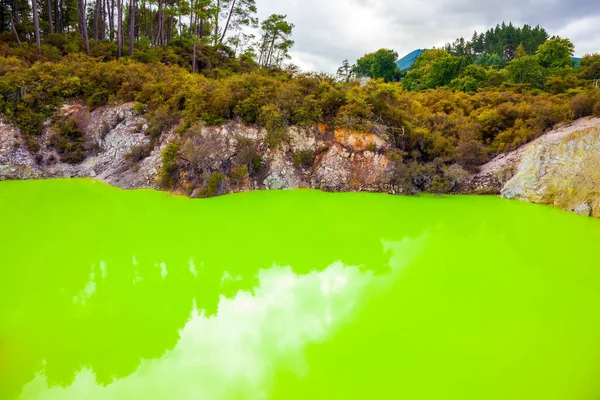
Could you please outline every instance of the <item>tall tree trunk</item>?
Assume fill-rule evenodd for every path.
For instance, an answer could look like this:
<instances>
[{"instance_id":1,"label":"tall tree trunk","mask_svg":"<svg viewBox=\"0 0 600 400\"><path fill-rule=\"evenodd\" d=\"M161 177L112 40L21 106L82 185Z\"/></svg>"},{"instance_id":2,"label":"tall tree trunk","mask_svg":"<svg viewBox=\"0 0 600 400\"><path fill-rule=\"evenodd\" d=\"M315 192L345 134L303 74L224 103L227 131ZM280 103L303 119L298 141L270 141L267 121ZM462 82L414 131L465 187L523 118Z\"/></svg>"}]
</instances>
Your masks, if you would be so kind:
<instances>
[{"instance_id":1,"label":"tall tree trunk","mask_svg":"<svg viewBox=\"0 0 600 400\"><path fill-rule=\"evenodd\" d=\"M11 29L19 46L21 46L21 41L17 32L15 24L16 24L16 19L14 15L10 12L6 6L0 3L0 7L7 13L10 19Z\"/></svg>"},{"instance_id":2,"label":"tall tree trunk","mask_svg":"<svg viewBox=\"0 0 600 400\"><path fill-rule=\"evenodd\" d=\"M154 17L152 13L152 0L150 0L150 8L148 12L150 13L150 43L152 46L152 47L156 46L157 37L154 37Z\"/></svg>"},{"instance_id":3,"label":"tall tree trunk","mask_svg":"<svg viewBox=\"0 0 600 400\"><path fill-rule=\"evenodd\" d=\"M18 5L17 0L12 0L12 14L16 23L20 23L21 21L19 13L19 9Z\"/></svg>"},{"instance_id":4,"label":"tall tree trunk","mask_svg":"<svg viewBox=\"0 0 600 400\"><path fill-rule=\"evenodd\" d=\"M15 26L15 19L12 15L11 17L11 27L16 40L20 47L22 44Z\"/></svg>"},{"instance_id":5,"label":"tall tree trunk","mask_svg":"<svg viewBox=\"0 0 600 400\"><path fill-rule=\"evenodd\" d=\"M109 10L108 9L109 30L109 40L112 42L114 38L114 18L115 0L109 0L107 5Z\"/></svg>"},{"instance_id":6,"label":"tall tree trunk","mask_svg":"<svg viewBox=\"0 0 600 400\"><path fill-rule=\"evenodd\" d=\"M118 53L118 57L122 57L124 39L123 38L123 0L117 0L117 37Z\"/></svg>"},{"instance_id":7,"label":"tall tree trunk","mask_svg":"<svg viewBox=\"0 0 600 400\"><path fill-rule=\"evenodd\" d=\"M262 43L260 47L260 53L258 63L259 65L263 65L264 59L263 57L267 46L268 36L268 35L266 32L263 36L262 41Z\"/></svg>"},{"instance_id":8,"label":"tall tree trunk","mask_svg":"<svg viewBox=\"0 0 600 400\"><path fill-rule=\"evenodd\" d=\"M190 21L190 26L191 28L193 24L192 35L193 33L194 43L193 48L192 69L192 73L195 73L196 69L197 49L197 15L193 12L194 4L194 0L191 0L192 16L191 20Z\"/></svg>"},{"instance_id":9,"label":"tall tree trunk","mask_svg":"<svg viewBox=\"0 0 600 400\"><path fill-rule=\"evenodd\" d=\"M162 0L158 0L158 26L157 41L158 45L163 46L164 46L164 13L163 2Z\"/></svg>"},{"instance_id":10,"label":"tall tree trunk","mask_svg":"<svg viewBox=\"0 0 600 400\"><path fill-rule=\"evenodd\" d=\"M130 57L134 55L134 46L135 24L136 4L136 0L130 0L130 13L129 46L129 55Z\"/></svg>"},{"instance_id":11,"label":"tall tree trunk","mask_svg":"<svg viewBox=\"0 0 600 400\"><path fill-rule=\"evenodd\" d=\"M173 19L170 15L169 17L168 22L168 28L166 32L166 46L167 44L168 46L172 39L173 23Z\"/></svg>"},{"instance_id":12,"label":"tall tree trunk","mask_svg":"<svg viewBox=\"0 0 600 400\"><path fill-rule=\"evenodd\" d=\"M37 6L37 0L32 0L32 9L33 15L34 31L36 44L38 48L38 51L41 55L41 42L40 38L39 21Z\"/></svg>"},{"instance_id":13,"label":"tall tree trunk","mask_svg":"<svg viewBox=\"0 0 600 400\"><path fill-rule=\"evenodd\" d=\"M234 13L236 2L236 0L233 0L232 5L230 9L226 23L223 29L223 31L219 41L219 43L222 43L226 35L226 33L228 29L233 12Z\"/></svg>"},{"instance_id":14,"label":"tall tree trunk","mask_svg":"<svg viewBox=\"0 0 600 400\"><path fill-rule=\"evenodd\" d=\"M199 34L200 41L203 42L205 28L204 27L204 9L201 9L200 19Z\"/></svg>"},{"instance_id":15,"label":"tall tree trunk","mask_svg":"<svg viewBox=\"0 0 600 400\"><path fill-rule=\"evenodd\" d=\"M147 27L148 27L147 23L148 17L148 9L146 4L146 0L142 0L141 2L141 6L143 19L143 32L145 36L148 36L148 32Z\"/></svg>"},{"instance_id":16,"label":"tall tree trunk","mask_svg":"<svg viewBox=\"0 0 600 400\"><path fill-rule=\"evenodd\" d=\"M89 54L90 49L89 44L89 40L86 23L86 4L85 0L78 0L79 16L79 23L80 31L85 43L86 49L86 53Z\"/></svg>"},{"instance_id":17,"label":"tall tree trunk","mask_svg":"<svg viewBox=\"0 0 600 400\"><path fill-rule=\"evenodd\" d=\"M215 21L214 40L214 44L216 47L218 38L219 22L220 12L221 10L220 5L221 1L219 0L217 0L217 5L216 10Z\"/></svg>"},{"instance_id":18,"label":"tall tree trunk","mask_svg":"<svg viewBox=\"0 0 600 400\"><path fill-rule=\"evenodd\" d=\"M107 0L102 0L101 7L101 20L100 39L105 41L106 37L106 28L107 22L106 24L107 12Z\"/></svg>"},{"instance_id":19,"label":"tall tree trunk","mask_svg":"<svg viewBox=\"0 0 600 400\"><path fill-rule=\"evenodd\" d=\"M274 33L273 36L270 46L270 47L267 59L267 66L270 66L271 64L271 58L273 53L274 45L275 41L277 37L277 33Z\"/></svg>"},{"instance_id":20,"label":"tall tree trunk","mask_svg":"<svg viewBox=\"0 0 600 400\"><path fill-rule=\"evenodd\" d=\"M191 36L189 37L193 37L193 32L192 27L194 23L194 0L190 0L190 27L189 31Z\"/></svg>"},{"instance_id":21,"label":"tall tree trunk","mask_svg":"<svg viewBox=\"0 0 600 400\"><path fill-rule=\"evenodd\" d=\"M63 0L55 0L55 15L57 28L57 32L61 34L63 33L63 12L62 14L63 6Z\"/></svg>"},{"instance_id":22,"label":"tall tree trunk","mask_svg":"<svg viewBox=\"0 0 600 400\"><path fill-rule=\"evenodd\" d=\"M95 0L94 19L93 24L94 35L93 37L96 42L99 38L99 26L100 8L101 0Z\"/></svg>"},{"instance_id":23,"label":"tall tree trunk","mask_svg":"<svg viewBox=\"0 0 600 400\"><path fill-rule=\"evenodd\" d=\"M52 0L47 0L48 16L49 30L52 35L54 32L52 9Z\"/></svg>"}]
</instances>

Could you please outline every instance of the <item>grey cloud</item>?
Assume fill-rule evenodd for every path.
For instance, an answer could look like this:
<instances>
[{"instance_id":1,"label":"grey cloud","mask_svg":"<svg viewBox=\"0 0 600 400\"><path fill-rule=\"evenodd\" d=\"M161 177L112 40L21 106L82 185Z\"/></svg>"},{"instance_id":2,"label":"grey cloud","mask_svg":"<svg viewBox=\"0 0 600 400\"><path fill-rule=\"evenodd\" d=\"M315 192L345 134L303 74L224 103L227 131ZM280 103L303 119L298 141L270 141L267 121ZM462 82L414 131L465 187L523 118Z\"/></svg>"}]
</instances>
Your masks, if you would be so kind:
<instances>
[{"instance_id":1,"label":"grey cloud","mask_svg":"<svg viewBox=\"0 0 600 400\"><path fill-rule=\"evenodd\" d=\"M257 0L260 17L264 18L272 13L287 14L289 20L296 25L293 36L296 43L292 53L292 61L305 69L333 73L345 58L352 62L364 54L383 47L395 49L401 56L417 48L438 47L459 37L469 38L474 30L484 31L503 21L512 21L516 26L525 23L544 26L550 33L568 37L575 43L577 56L600 51L600 8L597 0L487 0L405 0L401 2L393 0Z\"/></svg>"}]
</instances>

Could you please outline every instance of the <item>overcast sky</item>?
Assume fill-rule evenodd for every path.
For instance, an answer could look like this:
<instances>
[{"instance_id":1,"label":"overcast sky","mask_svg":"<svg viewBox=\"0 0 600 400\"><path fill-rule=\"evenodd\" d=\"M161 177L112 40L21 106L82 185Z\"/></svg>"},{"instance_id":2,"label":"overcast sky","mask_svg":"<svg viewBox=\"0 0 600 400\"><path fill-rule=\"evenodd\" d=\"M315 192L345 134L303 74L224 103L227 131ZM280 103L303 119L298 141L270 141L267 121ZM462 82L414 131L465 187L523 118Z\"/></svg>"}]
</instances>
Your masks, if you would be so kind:
<instances>
[{"instance_id":1,"label":"overcast sky","mask_svg":"<svg viewBox=\"0 0 600 400\"><path fill-rule=\"evenodd\" d=\"M550 34L569 38L575 43L577 56L600 51L600 0L594 0L394 0L256 0L261 20L274 13L287 15L289 21L295 24L293 38L296 43L291 53L293 62L304 70L310 70L334 73L345 58L352 63L363 54L382 48L396 49L400 57L418 48L439 47L459 37L470 38L474 30L484 31L503 21L511 21L516 25L527 23L533 26L538 24L547 29Z\"/></svg>"}]
</instances>

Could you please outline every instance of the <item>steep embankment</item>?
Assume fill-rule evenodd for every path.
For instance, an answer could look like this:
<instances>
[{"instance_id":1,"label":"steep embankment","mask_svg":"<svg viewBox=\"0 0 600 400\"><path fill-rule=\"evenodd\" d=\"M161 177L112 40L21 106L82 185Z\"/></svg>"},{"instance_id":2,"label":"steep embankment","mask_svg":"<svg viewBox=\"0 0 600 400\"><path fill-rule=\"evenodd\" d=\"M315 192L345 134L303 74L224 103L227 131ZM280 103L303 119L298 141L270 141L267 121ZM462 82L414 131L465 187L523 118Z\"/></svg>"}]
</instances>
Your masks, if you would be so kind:
<instances>
[{"instance_id":1,"label":"steep embankment","mask_svg":"<svg viewBox=\"0 0 600 400\"><path fill-rule=\"evenodd\" d=\"M135 167L135 173L132 169L133 165L126 160L125 156L132 148L150 142L144 132L147 127L146 120L133 114L131 103L113 107L102 107L90 113L85 106L77 103L63 106L59 116L72 118L77 121L85 134L84 142L89 154L81 164L73 165L59 162L60 156L52 144L52 136L56 134L48 121L44 128L44 132L39 141L41 149L36 155L27 150L18 130L6 122L0 121L0 179L29 179L67 177L91 177L124 188L136 188L153 187L152 178L160 161L158 149Z\"/></svg>"},{"instance_id":2,"label":"steep embankment","mask_svg":"<svg viewBox=\"0 0 600 400\"><path fill-rule=\"evenodd\" d=\"M199 133L188 142L178 139L183 148L191 146L190 154L197 159L181 161L190 164L189 168L180 172L175 191L195 197L200 196L209 179L191 175L198 164L209 170L235 170L236 161L251 149L260 159L260 166L255 172L237 178L231 175L219 184L218 193L266 189L314 188L332 191L370 191L394 193L407 192L392 178L397 171L385 154L388 144L378 136L340 130L329 132L322 128L307 129L289 128L284 139L275 149L267 146L267 134L265 129L246 127L236 122L217 127L202 127ZM133 103L100 108L90 112L84 105L74 103L63 107L59 116L75 119L83 131L86 156L82 163L74 165L62 163L52 140L56 128L47 123L40 141L41 149L36 155L27 150L17 129L5 122L0 122L0 179L28 179L62 177L91 177L122 188L158 188L162 161L161 154L169 142L178 137L177 126L166 129L152 148L141 157L135 156L136 150L150 143L147 120L133 111ZM579 120L548 133L515 151L500 155L482 167L479 173L468 177L460 170L452 191L464 193L499 194L504 197L551 205L580 214L600 217L600 118ZM303 160L302 154L310 155L309 160Z\"/></svg>"},{"instance_id":3,"label":"steep embankment","mask_svg":"<svg viewBox=\"0 0 600 400\"><path fill-rule=\"evenodd\" d=\"M203 127L193 141L194 163L215 170L231 169L232 161L248 148L240 148L240 143L248 143L261 159L259 171L251 176L245 176L238 180L231 179L219 189L219 193L266 189L315 188L332 191L392 191L381 178L390 172L389 162L381 152L387 144L374 134L357 134L342 130L327 132L320 128L308 129L289 128L285 138L274 150L266 144L266 129L247 127L235 122L217 127ZM131 157L131 152L151 142L147 134L149 122L142 116L135 115L132 103L111 107L102 107L90 112L85 106L75 103L63 107L58 114L60 118L75 119L84 133L87 156L81 164L72 165L60 162L60 156L52 142L52 137L57 135L56 129L48 122L39 141L41 148L37 155L28 151L18 130L9 123L0 121L0 179L26 179L72 177L91 177L125 189L159 187L158 173L162 163L161 154L167 144L176 137L177 125L166 129L149 155L141 158ZM192 184L189 176L195 167L190 165L189 171L181 171L180 183L173 190L196 197L198 190L188 189ZM312 155L307 166L298 155L303 152Z\"/></svg>"},{"instance_id":4,"label":"steep embankment","mask_svg":"<svg viewBox=\"0 0 600 400\"><path fill-rule=\"evenodd\" d=\"M471 179L469 190L476 193L500 193L502 197L551 205L586 216L600 217L600 117L579 120L550 132L515 151L499 156L481 168L481 172Z\"/></svg>"}]
</instances>

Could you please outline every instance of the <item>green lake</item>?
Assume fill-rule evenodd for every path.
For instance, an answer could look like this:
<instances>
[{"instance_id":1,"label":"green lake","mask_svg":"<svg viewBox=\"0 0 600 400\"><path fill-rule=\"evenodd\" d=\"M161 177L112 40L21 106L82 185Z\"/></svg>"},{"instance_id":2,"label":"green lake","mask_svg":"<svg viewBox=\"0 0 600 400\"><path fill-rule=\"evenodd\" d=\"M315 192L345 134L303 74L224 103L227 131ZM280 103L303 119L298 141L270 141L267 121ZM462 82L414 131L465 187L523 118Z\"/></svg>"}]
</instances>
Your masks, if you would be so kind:
<instances>
[{"instance_id":1,"label":"green lake","mask_svg":"<svg viewBox=\"0 0 600 400\"><path fill-rule=\"evenodd\" d=\"M553 208L490 197L459 196L437 197L406 197L377 194L336 194L305 190L244 193L203 200L192 200L155 191L125 191L87 180L52 180L21 182L0 182L0 399L120 399L228 400L233 399L589 400L600 399L600 221L573 215Z\"/></svg>"}]
</instances>

